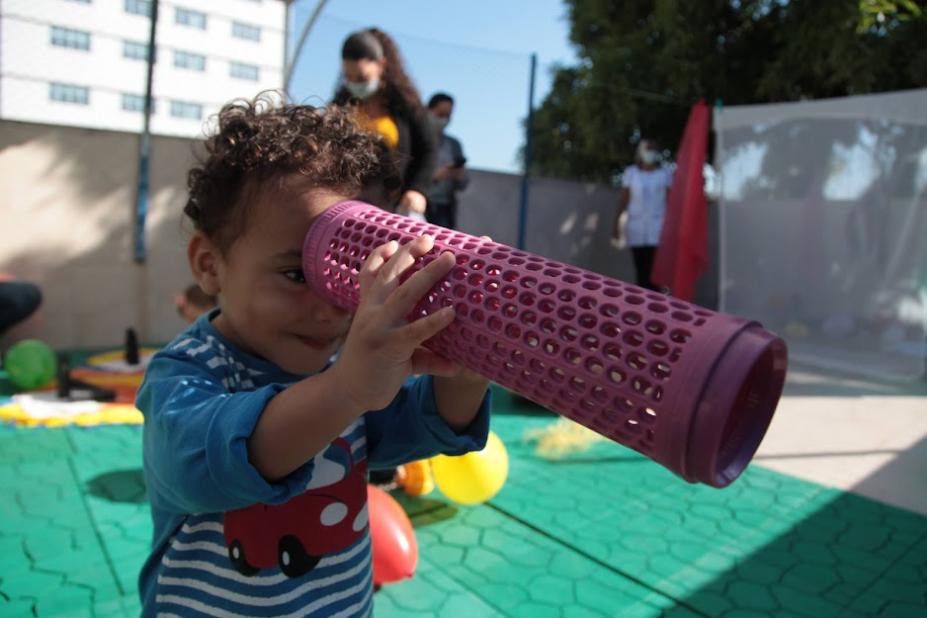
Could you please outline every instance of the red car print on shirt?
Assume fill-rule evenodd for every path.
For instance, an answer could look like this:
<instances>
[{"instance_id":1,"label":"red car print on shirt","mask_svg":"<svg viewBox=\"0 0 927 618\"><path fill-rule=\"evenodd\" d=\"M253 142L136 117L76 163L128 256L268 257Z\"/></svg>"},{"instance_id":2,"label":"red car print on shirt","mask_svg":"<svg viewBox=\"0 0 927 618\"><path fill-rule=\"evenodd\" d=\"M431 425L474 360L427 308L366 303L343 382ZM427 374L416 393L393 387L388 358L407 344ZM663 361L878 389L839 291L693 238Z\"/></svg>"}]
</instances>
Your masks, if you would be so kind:
<instances>
[{"instance_id":1,"label":"red car print on shirt","mask_svg":"<svg viewBox=\"0 0 927 618\"><path fill-rule=\"evenodd\" d=\"M344 549L361 537L368 524L367 507L366 462L355 464L350 445L344 438L338 438L331 445L346 451L349 468L341 479L329 485L312 488L280 505L259 504L224 513L224 536L230 559L236 570L243 575L254 575L261 569L279 565L282 572L289 577L299 577L312 570L324 555Z\"/></svg>"}]
</instances>

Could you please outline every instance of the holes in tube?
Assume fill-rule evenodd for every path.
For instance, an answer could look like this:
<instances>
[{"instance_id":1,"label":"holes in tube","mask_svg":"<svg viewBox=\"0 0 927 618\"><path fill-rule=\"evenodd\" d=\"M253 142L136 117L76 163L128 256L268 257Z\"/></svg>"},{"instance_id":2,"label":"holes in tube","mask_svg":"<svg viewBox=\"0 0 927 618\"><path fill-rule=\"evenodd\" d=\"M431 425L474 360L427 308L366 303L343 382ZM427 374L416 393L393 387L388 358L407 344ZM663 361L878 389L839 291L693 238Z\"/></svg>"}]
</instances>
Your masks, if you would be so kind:
<instances>
[{"instance_id":1,"label":"holes in tube","mask_svg":"<svg viewBox=\"0 0 927 618\"><path fill-rule=\"evenodd\" d=\"M671 314L671 317L679 321L685 322L689 322L693 319L692 315L688 313L680 311L676 311Z\"/></svg>"},{"instance_id":2,"label":"holes in tube","mask_svg":"<svg viewBox=\"0 0 927 618\"><path fill-rule=\"evenodd\" d=\"M521 336L521 328L514 324L508 324L505 328L505 334L509 337L515 339L519 339Z\"/></svg>"},{"instance_id":3,"label":"holes in tube","mask_svg":"<svg viewBox=\"0 0 927 618\"><path fill-rule=\"evenodd\" d=\"M563 383L566 379L566 374L558 367L554 367L549 370L549 375L552 380L557 383Z\"/></svg>"},{"instance_id":4,"label":"holes in tube","mask_svg":"<svg viewBox=\"0 0 927 618\"><path fill-rule=\"evenodd\" d=\"M467 317L469 312L469 307L464 303L458 303L455 307L455 315L462 317Z\"/></svg>"},{"instance_id":5,"label":"holes in tube","mask_svg":"<svg viewBox=\"0 0 927 618\"><path fill-rule=\"evenodd\" d=\"M539 360L533 358L529 360L529 366L534 372L541 373L545 372L547 367L546 364Z\"/></svg>"},{"instance_id":6,"label":"holes in tube","mask_svg":"<svg viewBox=\"0 0 927 618\"><path fill-rule=\"evenodd\" d=\"M603 353L606 359L610 361L616 361L620 360L622 356L622 352L620 347L614 343L610 342L606 343L603 349Z\"/></svg>"},{"instance_id":7,"label":"holes in tube","mask_svg":"<svg viewBox=\"0 0 927 618\"><path fill-rule=\"evenodd\" d=\"M524 341L527 346L531 348L537 348L540 344L540 339L537 333L528 331L524 337Z\"/></svg>"},{"instance_id":8,"label":"holes in tube","mask_svg":"<svg viewBox=\"0 0 927 618\"><path fill-rule=\"evenodd\" d=\"M553 268L548 268L543 271L544 276L552 277L556 278L561 276L561 271Z\"/></svg>"},{"instance_id":9,"label":"holes in tube","mask_svg":"<svg viewBox=\"0 0 927 618\"><path fill-rule=\"evenodd\" d=\"M569 342L572 342L576 340L578 336L578 332L576 328L566 325L561 328L559 333L562 340Z\"/></svg>"},{"instance_id":10,"label":"holes in tube","mask_svg":"<svg viewBox=\"0 0 927 618\"><path fill-rule=\"evenodd\" d=\"M538 310L539 310L545 313L551 313L556 308L556 304L552 300L548 299L542 299L538 304Z\"/></svg>"},{"instance_id":11,"label":"holes in tube","mask_svg":"<svg viewBox=\"0 0 927 618\"><path fill-rule=\"evenodd\" d=\"M501 293L502 297L506 299L511 299L515 298L518 292L516 287L509 285L502 287Z\"/></svg>"},{"instance_id":12,"label":"holes in tube","mask_svg":"<svg viewBox=\"0 0 927 618\"><path fill-rule=\"evenodd\" d=\"M612 382L616 384L620 384L624 382L626 378L626 374L622 371L616 367L612 367L608 369L608 379Z\"/></svg>"},{"instance_id":13,"label":"holes in tube","mask_svg":"<svg viewBox=\"0 0 927 618\"><path fill-rule=\"evenodd\" d=\"M494 280L487 280L484 286L485 290L490 293L494 293L498 291L500 287L499 282Z\"/></svg>"},{"instance_id":14,"label":"holes in tube","mask_svg":"<svg viewBox=\"0 0 927 618\"><path fill-rule=\"evenodd\" d=\"M579 377L575 376L569 379L569 388L578 393L584 393L586 386L586 381Z\"/></svg>"},{"instance_id":15,"label":"holes in tube","mask_svg":"<svg viewBox=\"0 0 927 618\"><path fill-rule=\"evenodd\" d=\"M542 282L538 287L539 293L546 295L550 295L556 291L556 286L549 282Z\"/></svg>"},{"instance_id":16,"label":"holes in tube","mask_svg":"<svg viewBox=\"0 0 927 618\"><path fill-rule=\"evenodd\" d=\"M595 298L588 296L583 296L578 299L577 303L580 308L585 310L590 311L595 309L597 305L597 301Z\"/></svg>"},{"instance_id":17,"label":"holes in tube","mask_svg":"<svg viewBox=\"0 0 927 618\"><path fill-rule=\"evenodd\" d=\"M563 280L567 283L572 285L580 282L581 278L575 275L569 274L563 276Z\"/></svg>"},{"instance_id":18,"label":"holes in tube","mask_svg":"<svg viewBox=\"0 0 927 618\"><path fill-rule=\"evenodd\" d=\"M470 319L481 324L485 317L484 312L480 309L472 309L470 313Z\"/></svg>"},{"instance_id":19,"label":"holes in tube","mask_svg":"<svg viewBox=\"0 0 927 618\"><path fill-rule=\"evenodd\" d=\"M502 279L507 282L516 282L519 278L519 274L514 271L505 271L502 275Z\"/></svg>"},{"instance_id":20,"label":"holes in tube","mask_svg":"<svg viewBox=\"0 0 927 618\"><path fill-rule=\"evenodd\" d=\"M669 352L669 348L668 344L661 340L653 340L647 344L647 350L652 354L658 356L664 356Z\"/></svg>"},{"instance_id":21,"label":"holes in tube","mask_svg":"<svg viewBox=\"0 0 927 618\"><path fill-rule=\"evenodd\" d=\"M579 365L582 361L582 357L580 353L576 350L572 348L567 348L569 349L564 350L563 355L564 359L571 364L575 365Z\"/></svg>"},{"instance_id":22,"label":"holes in tube","mask_svg":"<svg viewBox=\"0 0 927 618\"><path fill-rule=\"evenodd\" d=\"M561 302L568 303L572 302L575 299L576 295L572 290L565 289L558 291L557 297Z\"/></svg>"},{"instance_id":23,"label":"holes in tube","mask_svg":"<svg viewBox=\"0 0 927 618\"><path fill-rule=\"evenodd\" d=\"M598 290L602 287L599 283L592 281L586 281L582 283L582 288L590 291L594 291Z\"/></svg>"},{"instance_id":24,"label":"holes in tube","mask_svg":"<svg viewBox=\"0 0 927 618\"><path fill-rule=\"evenodd\" d=\"M524 264L525 260L521 258L517 257L510 257L508 260L509 264L513 265L514 266L519 266Z\"/></svg>"},{"instance_id":25,"label":"holes in tube","mask_svg":"<svg viewBox=\"0 0 927 618\"><path fill-rule=\"evenodd\" d=\"M484 299L484 294L478 290L471 290L468 295L468 301L475 305L481 305Z\"/></svg>"},{"instance_id":26,"label":"holes in tube","mask_svg":"<svg viewBox=\"0 0 927 618\"><path fill-rule=\"evenodd\" d=\"M537 314L532 311L526 311L521 314L520 321L521 319L522 324L530 326L535 324L537 321Z\"/></svg>"},{"instance_id":27,"label":"holes in tube","mask_svg":"<svg viewBox=\"0 0 927 618\"><path fill-rule=\"evenodd\" d=\"M484 305L486 309L493 312L498 311L501 307L501 302L498 298L491 296L486 297Z\"/></svg>"},{"instance_id":28,"label":"holes in tube","mask_svg":"<svg viewBox=\"0 0 927 618\"><path fill-rule=\"evenodd\" d=\"M477 287L481 286L484 280L484 276L478 273L474 273L469 276L468 283L472 286Z\"/></svg>"},{"instance_id":29,"label":"holes in tube","mask_svg":"<svg viewBox=\"0 0 927 618\"><path fill-rule=\"evenodd\" d=\"M605 296L612 298L617 298L621 296L622 292L618 289L610 287L606 287L602 292Z\"/></svg>"},{"instance_id":30,"label":"holes in tube","mask_svg":"<svg viewBox=\"0 0 927 618\"><path fill-rule=\"evenodd\" d=\"M615 405L620 412L624 414L630 414L634 411L635 407L634 403L629 399L622 397L618 397L615 401Z\"/></svg>"},{"instance_id":31,"label":"holes in tube","mask_svg":"<svg viewBox=\"0 0 927 618\"><path fill-rule=\"evenodd\" d=\"M538 263L530 262L524 267L529 271L535 272L543 269L543 265Z\"/></svg>"},{"instance_id":32,"label":"holes in tube","mask_svg":"<svg viewBox=\"0 0 927 618\"><path fill-rule=\"evenodd\" d=\"M616 317L619 313L618 307L614 305L610 304L605 304L600 307L599 311L602 316L610 318Z\"/></svg>"},{"instance_id":33,"label":"holes in tube","mask_svg":"<svg viewBox=\"0 0 927 618\"><path fill-rule=\"evenodd\" d=\"M476 342L480 349L485 349L489 347L490 343L489 339L486 335L482 334L478 334L476 338Z\"/></svg>"},{"instance_id":34,"label":"holes in tube","mask_svg":"<svg viewBox=\"0 0 927 618\"><path fill-rule=\"evenodd\" d=\"M692 335L689 331L682 329L675 329L670 332L670 340L675 343L684 344L690 339Z\"/></svg>"},{"instance_id":35,"label":"holes in tube","mask_svg":"<svg viewBox=\"0 0 927 618\"><path fill-rule=\"evenodd\" d=\"M605 369L604 365L600 360L596 358L590 358L586 361L585 366L588 371L594 375L599 376L605 373Z\"/></svg>"},{"instance_id":36,"label":"holes in tube","mask_svg":"<svg viewBox=\"0 0 927 618\"><path fill-rule=\"evenodd\" d=\"M617 325L611 322L604 322L600 328L600 333L604 336L608 338L615 338L620 334L621 330Z\"/></svg>"},{"instance_id":37,"label":"holes in tube","mask_svg":"<svg viewBox=\"0 0 927 618\"><path fill-rule=\"evenodd\" d=\"M469 257L465 254L458 254L456 257L456 261L457 265L462 266L466 265L469 261Z\"/></svg>"},{"instance_id":38,"label":"holes in tube","mask_svg":"<svg viewBox=\"0 0 927 618\"><path fill-rule=\"evenodd\" d=\"M572 321L576 316L576 311L573 307L569 306L561 306L557 311L557 316L561 319L565 321Z\"/></svg>"},{"instance_id":39,"label":"holes in tube","mask_svg":"<svg viewBox=\"0 0 927 618\"><path fill-rule=\"evenodd\" d=\"M638 352L632 352L627 355L626 361L627 365L633 369L638 371L646 369L647 365L645 356Z\"/></svg>"},{"instance_id":40,"label":"holes in tube","mask_svg":"<svg viewBox=\"0 0 927 618\"><path fill-rule=\"evenodd\" d=\"M657 417L656 411L651 408L647 407L638 410L637 415L639 419L642 423L650 425L655 424Z\"/></svg>"},{"instance_id":41,"label":"holes in tube","mask_svg":"<svg viewBox=\"0 0 927 618\"><path fill-rule=\"evenodd\" d=\"M666 313L669 309L665 304L659 303L651 303L646 307L651 311L657 313Z\"/></svg>"},{"instance_id":42,"label":"holes in tube","mask_svg":"<svg viewBox=\"0 0 927 618\"><path fill-rule=\"evenodd\" d=\"M540 321L539 327L542 332L546 334L552 334L556 331L557 323L553 319L549 318L545 318Z\"/></svg>"},{"instance_id":43,"label":"holes in tube","mask_svg":"<svg viewBox=\"0 0 927 618\"><path fill-rule=\"evenodd\" d=\"M523 292L519 297L519 303L525 306L532 306L535 301L535 295L531 292Z\"/></svg>"},{"instance_id":44,"label":"holes in tube","mask_svg":"<svg viewBox=\"0 0 927 618\"><path fill-rule=\"evenodd\" d=\"M667 327L660 321L651 319L646 322L645 326L645 330L650 333L654 335L660 335L664 333Z\"/></svg>"},{"instance_id":45,"label":"holes in tube","mask_svg":"<svg viewBox=\"0 0 927 618\"><path fill-rule=\"evenodd\" d=\"M591 392L591 397L598 402L603 403L608 400L608 393L603 387L599 386L594 386Z\"/></svg>"},{"instance_id":46,"label":"holes in tube","mask_svg":"<svg viewBox=\"0 0 927 618\"><path fill-rule=\"evenodd\" d=\"M512 303L508 303L503 306L502 311L503 316L509 318L513 318L517 316L519 311L518 306Z\"/></svg>"},{"instance_id":47,"label":"holes in tube","mask_svg":"<svg viewBox=\"0 0 927 618\"><path fill-rule=\"evenodd\" d=\"M632 330L628 330L623 334L622 340L626 343L633 346L638 346L644 342L644 336L640 332Z\"/></svg>"},{"instance_id":48,"label":"holes in tube","mask_svg":"<svg viewBox=\"0 0 927 618\"><path fill-rule=\"evenodd\" d=\"M494 332L500 332L502 329L504 324L502 320L497 316L493 315L494 316L490 316L487 322L487 325L490 330Z\"/></svg>"},{"instance_id":49,"label":"holes in tube","mask_svg":"<svg viewBox=\"0 0 927 618\"><path fill-rule=\"evenodd\" d=\"M471 261L470 268L473 270L481 270L485 264L485 263L482 259L477 259L472 262Z\"/></svg>"},{"instance_id":50,"label":"holes in tube","mask_svg":"<svg viewBox=\"0 0 927 618\"><path fill-rule=\"evenodd\" d=\"M578 322L582 328L591 329L595 327L597 323L597 318L593 315L588 313L580 315Z\"/></svg>"},{"instance_id":51,"label":"holes in tube","mask_svg":"<svg viewBox=\"0 0 927 618\"><path fill-rule=\"evenodd\" d=\"M521 286L527 289L533 289L537 284L537 279L533 277L526 277L521 280Z\"/></svg>"},{"instance_id":52,"label":"holes in tube","mask_svg":"<svg viewBox=\"0 0 927 618\"><path fill-rule=\"evenodd\" d=\"M485 272L488 276L497 277L502 274L502 270L500 266L494 264L487 267Z\"/></svg>"},{"instance_id":53,"label":"holes in tube","mask_svg":"<svg viewBox=\"0 0 927 618\"><path fill-rule=\"evenodd\" d=\"M596 352L599 347L599 339L594 335L590 334L586 334L581 338L580 343L583 348L588 351L592 352Z\"/></svg>"},{"instance_id":54,"label":"holes in tube","mask_svg":"<svg viewBox=\"0 0 927 618\"><path fill-rule=\"evenodd\" d=\"M512 362L518 365L525 365L526 361L526 357L524 353L518 350L514 350L511 354L511 358Z\"/></svg>"},{"instance_id":55,"label":"holes in tube","mask_svg":"<svg viewBox=\"0 0 927 618\"><path fill-rule=\"evenodd\" d=\"M659 380L667 380L671 375L671 369L669 365L665 362L659 361L652 367L651 371L651 375L655 378Z\"/></svg>"},{"instance_id":56,"label":"holes in tube","mask_svg":"<svg viewBox=\"0 0 927 618\"><path fill-rule=\"evenodd\" d=\"M543 345L544 352L552 356L556 356L559 352L560 348L560 344L552 339L546 339Z\"/></svg>"},{"instance_id":57,"label":"holes in tube","mask_svg":"<svg viewBox=\"0 0 927 618\"><path fill-rule=\"evenodd\" d=\"M461 281L465 280L467 277L467 271L463 268L459 267L455 267L451 273L451 278Z\"/></svg>"},{"instance_id":58,"label":"holes in tube","mask_svg":"<svg viewBox=\"0 0 927 618\"><path fill-rule=\"evenodd\" d=\"M630 311L623 314L622 319L625 323L633 326L642 323L642 315L634 311Z\"/></svg>"}]
</instances>

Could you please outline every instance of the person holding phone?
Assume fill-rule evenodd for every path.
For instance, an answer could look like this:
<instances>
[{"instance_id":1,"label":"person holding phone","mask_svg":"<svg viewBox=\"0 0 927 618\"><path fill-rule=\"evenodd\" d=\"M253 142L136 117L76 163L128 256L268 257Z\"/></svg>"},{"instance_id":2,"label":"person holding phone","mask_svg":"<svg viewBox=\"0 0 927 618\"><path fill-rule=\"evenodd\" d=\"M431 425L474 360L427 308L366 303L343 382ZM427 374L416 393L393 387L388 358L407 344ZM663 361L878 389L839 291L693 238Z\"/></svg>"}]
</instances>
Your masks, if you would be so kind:
<instances>
[{"instance_id":1,"label":"person holding phone","mask_svg":"<svg viewBox=\"0 0 927 618\"><path fill-rule=\"evenodd\" d=\"M427 200L426 218L429 222L447 228L456 229L457 193L466 187L469 180L465 166L466 161L460 141L444 132L451 119L455 100L447 93L439 92L431 96L427 107L434 127L437 150L437 163L431 184L426 194Z\"/></svg>"}]
</instances>

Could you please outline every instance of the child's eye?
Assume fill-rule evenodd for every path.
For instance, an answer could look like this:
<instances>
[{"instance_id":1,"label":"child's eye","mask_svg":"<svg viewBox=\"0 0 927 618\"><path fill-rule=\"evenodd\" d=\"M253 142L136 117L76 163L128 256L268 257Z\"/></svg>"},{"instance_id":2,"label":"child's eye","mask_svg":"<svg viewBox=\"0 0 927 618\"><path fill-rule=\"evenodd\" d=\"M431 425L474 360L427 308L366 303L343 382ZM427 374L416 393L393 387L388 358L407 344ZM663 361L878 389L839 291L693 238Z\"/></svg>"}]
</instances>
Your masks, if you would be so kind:
<instances>
[{"instance_id":1,"label":"child's eye","mask_svg":"<svg viewBox=\"0 0 927 618\"><path fill-rule=\"evenodd\" d=\"M293 282L302 284L303 283L307 283L302 269L290 269L283 272L282 274Z\"/></svg>"}]
</instances>

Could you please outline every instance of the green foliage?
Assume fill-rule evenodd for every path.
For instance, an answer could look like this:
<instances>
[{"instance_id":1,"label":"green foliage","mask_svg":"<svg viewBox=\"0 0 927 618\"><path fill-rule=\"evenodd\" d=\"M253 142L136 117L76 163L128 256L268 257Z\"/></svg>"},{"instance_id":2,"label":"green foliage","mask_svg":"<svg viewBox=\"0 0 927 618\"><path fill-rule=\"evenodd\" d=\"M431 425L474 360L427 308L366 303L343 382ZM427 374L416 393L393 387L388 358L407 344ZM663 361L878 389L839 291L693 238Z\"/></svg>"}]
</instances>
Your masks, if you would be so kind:
<instances>
[{"instance_id":1,"label":"green foliage","mask_svg":"<svg viewBox=\"0 0 927 618\"><path fill-rule=\"evenodd\" d=\"M927 86L927 17L921 0L623 0L565 0L571 27L570 37L581 59L577 66L556 68L552 89L535 114L532 132L532 172L544 175L608 182L633 159L633 144L642 136L655 138L666 149L677 147L691 104L702 96L710 103L719 100L729 105L832 97Z\"/></svg>"}]
</instances>

